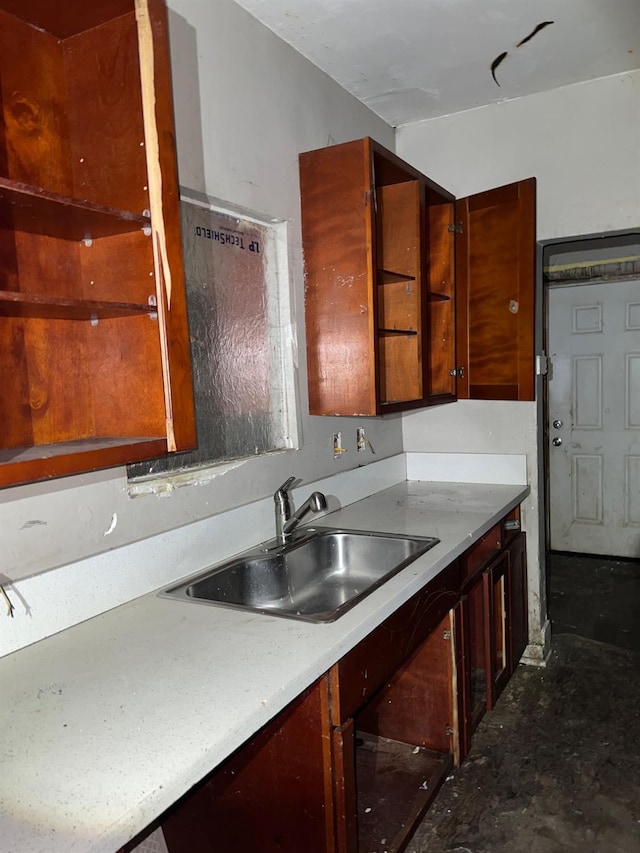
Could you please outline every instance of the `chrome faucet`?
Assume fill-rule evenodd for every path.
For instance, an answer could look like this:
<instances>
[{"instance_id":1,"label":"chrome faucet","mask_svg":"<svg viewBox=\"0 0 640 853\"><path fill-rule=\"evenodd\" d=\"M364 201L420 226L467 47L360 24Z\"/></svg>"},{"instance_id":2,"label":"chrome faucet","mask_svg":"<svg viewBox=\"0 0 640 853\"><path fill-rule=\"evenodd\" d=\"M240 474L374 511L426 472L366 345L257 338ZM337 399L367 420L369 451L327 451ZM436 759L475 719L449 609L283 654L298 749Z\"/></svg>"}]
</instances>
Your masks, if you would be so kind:
<instances>
[{"instance_id":1,"label":"chrome faucet","mask_svg":"<svg viewBox=\"0 0 640 853\"><path fill-rule=\"evenodd\" d=\"M289 490L296 478L290 476L274 494L275 512L276 540L278 544L285 544L289 536L293 530L309 511L319 512L327 509L327 503L325 495L318 491L313 492L307 500L296 511L292 512Z\"/></svg>"}]
</instances>

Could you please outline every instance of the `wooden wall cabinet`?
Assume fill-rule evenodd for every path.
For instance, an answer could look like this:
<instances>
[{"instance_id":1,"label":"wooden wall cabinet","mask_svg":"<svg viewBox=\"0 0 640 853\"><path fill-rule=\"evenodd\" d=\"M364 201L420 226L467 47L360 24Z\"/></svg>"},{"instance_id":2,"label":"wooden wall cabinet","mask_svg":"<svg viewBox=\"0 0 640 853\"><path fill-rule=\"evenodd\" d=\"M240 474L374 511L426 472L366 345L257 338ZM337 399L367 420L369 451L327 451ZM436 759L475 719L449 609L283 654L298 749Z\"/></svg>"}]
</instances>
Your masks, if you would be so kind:
<instances>
[{"instance_id":1,"label":"wooden wall cabinet","mask_svg":"<svg viewBox=\"0 0 640 853\"><path fill-rule=\"evenodd\" d=\"M533 399L534 339L535 179L460 200L371 139L367 138L300 154L309 399L311 415L372 415L453 401L459 397L494 399Z\"/></svg>"},{"instance_id":2,"label":"wooden wall cabinet","mask_svg":"<svg viewBox=\"0 0 640 853\"><path fill-rule=\"evenodd\" d=\"M0 351L4 388L0 404L0 486L124 463L194 446L195 436L189 345L179 222L179 206L165 0L66 0L57 4L31 0L0 0L0 324L2 328Z\"/></svg>"},{"instance_id":3,"label":"wooden wall cabinet","mask_svg":"<svg viewBox=\"0 0 640 853\"><path fill-rule=\"evenodd\" d=\"M430 380L427 350L430 322L442 329L441 348L453 347L453 326L444 321L445 310L430 318L429 299L444 304L452 300L453 240L441 238L453 219L453 197L372 139L367 138L302 154L300 162L310 413L314 414L375 415L424 405L428 395L437 390L437 383ZM441 256L437 275L426 264L431 240Z\"/></svg>"}]
</instances>

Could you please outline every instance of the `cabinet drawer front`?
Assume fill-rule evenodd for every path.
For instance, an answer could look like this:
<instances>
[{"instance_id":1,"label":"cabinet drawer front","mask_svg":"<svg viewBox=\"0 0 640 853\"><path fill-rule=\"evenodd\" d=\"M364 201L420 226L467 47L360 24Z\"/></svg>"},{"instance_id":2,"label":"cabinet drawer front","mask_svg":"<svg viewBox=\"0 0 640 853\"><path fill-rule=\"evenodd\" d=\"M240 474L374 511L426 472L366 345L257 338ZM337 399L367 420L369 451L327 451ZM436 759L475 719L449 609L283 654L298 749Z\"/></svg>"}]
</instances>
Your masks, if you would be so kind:
<instances>
[{"instance_id":1,"label":"cabinet drawer front","mask_svg":"<svg viewBox=\"0 0 640 853\"><path fill-rule=\"evenodd\" d=\"M466 581L470 580L479 572L488 565L501 550L503 546L503 520L492 528L471 547L463 555L461 559L461 582L464 588Z\"/></svg>"},{"instance_id":2,"label":"cabinet drawer front","mask_svg":"<svg viewBox=\"0 0 640 853\"><path fill-rule=\"evenodd\" d=\"M507 545L515 539L521 532L520 506L515 506L501 521L503 546Z\"/></svg>"},{"instance_id":3,"label":"cabinet drawer front","mask_svg":"<svg viewBox=\"0 0 640 853\"><path fill-rule=\"evenodd\" d=\"M331 709L331 720L333 725L340 725L356 712L386 681L391 675L441 621L457 601L459 581L459 566L457 561L444 570L422 590L415 595L330 669Z\"/></svg>"}]
</instances>

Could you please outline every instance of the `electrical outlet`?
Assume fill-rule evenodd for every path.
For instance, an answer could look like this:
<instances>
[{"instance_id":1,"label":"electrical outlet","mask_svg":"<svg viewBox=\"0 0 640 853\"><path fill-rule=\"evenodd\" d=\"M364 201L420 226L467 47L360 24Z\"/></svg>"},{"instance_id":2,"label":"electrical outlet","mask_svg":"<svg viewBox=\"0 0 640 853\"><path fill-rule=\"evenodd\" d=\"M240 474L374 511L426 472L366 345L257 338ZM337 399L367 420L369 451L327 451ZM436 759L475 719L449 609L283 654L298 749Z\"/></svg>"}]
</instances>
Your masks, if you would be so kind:
<instances>
[{"instance_id":1,"label":"electrical outlet","mask_svg":"<svg viewBox=\"0 0 640 853\"><path fill-rule=\"evenodd\" d=\"M364 452L368 449L371 453L375 455L374 449L369 439L365 435L365 427L358 427L356 430L356 444L357 452L360 453Z\"/></svg>"}]
</instances>

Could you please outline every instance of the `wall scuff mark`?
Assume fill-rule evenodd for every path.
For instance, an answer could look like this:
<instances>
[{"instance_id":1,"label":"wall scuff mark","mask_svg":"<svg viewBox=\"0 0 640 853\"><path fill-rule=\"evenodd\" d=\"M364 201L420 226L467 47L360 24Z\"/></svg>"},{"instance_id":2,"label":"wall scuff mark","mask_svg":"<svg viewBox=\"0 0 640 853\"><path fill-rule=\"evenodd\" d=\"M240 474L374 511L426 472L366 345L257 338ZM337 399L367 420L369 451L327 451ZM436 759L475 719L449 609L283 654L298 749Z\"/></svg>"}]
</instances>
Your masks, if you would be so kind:
<instances>
[{"instance_id":1,"label":"wall scuff mark","mask_svg":"<svg viewBox=\"0 0 640 853\"><path fill-rule=\"evenodd\" d=\"M543 29L554 23L554 21L543 21L536 26L531 32L516 44L516 49L524 45L528 42L539 32ZM496 85L500 87L500 83L497 79L495 72L498 67L508 55L507 50L497 56L490 65L491 74Z\"/></svg>"},{"instance_id":2,"label":"wall scuff mark","mask_svg":"<svg viewBox=\"0 0 640 853\"><path fill-rule=\"evenodd\" d=\"M537 25L532 32L519 42L517 43L516 47L520 47L529 41L540 31L546 27L554 23L554 21L544 21Z\"/></svg>"},{"instance_id":3,"label":"wall scuff mark","mask_svg":"<svg viewBox=\"0 0 640 853\"><path fill-rule=\"evenodd\" d=\"M507 57L508 53L505 51L495 58L491 64L491 73L493 78L496 85L501 86L497 79L495 73L497 68L503 60Z\"/></svg>"}]
</instances>

